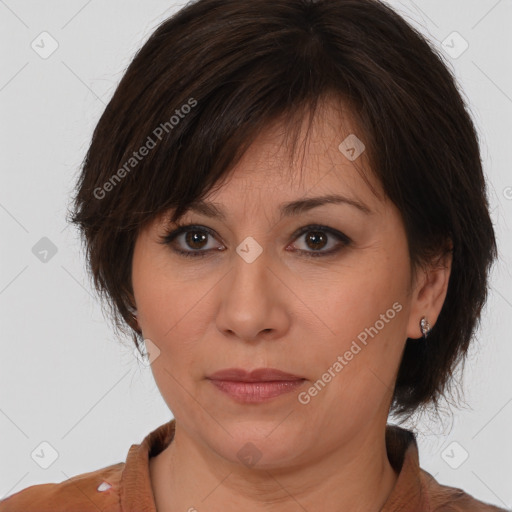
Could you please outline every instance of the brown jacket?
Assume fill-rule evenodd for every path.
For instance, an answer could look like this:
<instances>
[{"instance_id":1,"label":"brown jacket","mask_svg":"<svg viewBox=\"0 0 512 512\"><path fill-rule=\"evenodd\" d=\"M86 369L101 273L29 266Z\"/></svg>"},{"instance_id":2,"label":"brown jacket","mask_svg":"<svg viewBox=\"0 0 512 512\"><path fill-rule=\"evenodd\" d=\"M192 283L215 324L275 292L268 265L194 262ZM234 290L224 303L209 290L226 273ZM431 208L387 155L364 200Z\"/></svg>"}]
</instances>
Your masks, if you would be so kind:
<instances>
[{"instance_id":1,"label":"brown jacket","mask_svg":"<svg viewBox=\"0 0 512 512\"><path fill-rule=\"evenodd\" d=\"M130 447L126 461L87 473L81 474L59 483L33 485L0 501L0 512L156 512L149 474L148 459L163 450L173 440L175 419L159 427L146 436L140 445L135 444ZM489 512L505 512L506 510L477 500L460 489L441 485L427 472L420 468L417 443L413 432L389 423L386 430L386 442L389 460L399 474L396 484L381 512L456 512L460 511Z\"/></svg>"}]
</instances>

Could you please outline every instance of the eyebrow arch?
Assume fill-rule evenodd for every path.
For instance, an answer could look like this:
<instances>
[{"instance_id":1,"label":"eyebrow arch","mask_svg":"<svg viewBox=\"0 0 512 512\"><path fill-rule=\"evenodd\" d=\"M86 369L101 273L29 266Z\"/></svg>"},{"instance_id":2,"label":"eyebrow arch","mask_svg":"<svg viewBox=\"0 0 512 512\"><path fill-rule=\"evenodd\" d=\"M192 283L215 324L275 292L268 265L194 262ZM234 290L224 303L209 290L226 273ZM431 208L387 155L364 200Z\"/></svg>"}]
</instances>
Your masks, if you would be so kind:
<instances>
[{"instance_id":1,"label":"eyebrow arch","mask_svg":"<svg viewBox=\"0 0 512 512\"><path fill-rule=\"evenodd\" d=\"M374 214L366 205L359 201L340 195L332 194L330 195L305 198L286 203L280 205L281 218L288 216L296 216L302 213L325 204L347 204L356 208L367 215ZM217 218L221 220L225 220L226 216L221 207L217 203L209 202L202 200L198 200L190 205L189 210L213 218Z\"/></svg>"}]
</instances>

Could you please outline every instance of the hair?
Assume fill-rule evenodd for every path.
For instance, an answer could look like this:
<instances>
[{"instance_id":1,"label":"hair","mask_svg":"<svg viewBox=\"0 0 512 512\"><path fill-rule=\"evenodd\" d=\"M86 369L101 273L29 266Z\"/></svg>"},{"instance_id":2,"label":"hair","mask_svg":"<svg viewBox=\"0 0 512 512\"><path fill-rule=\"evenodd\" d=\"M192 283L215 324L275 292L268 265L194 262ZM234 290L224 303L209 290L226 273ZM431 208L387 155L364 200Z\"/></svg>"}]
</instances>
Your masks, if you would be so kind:
<instances>
[{"instance_id":1,"label":"hair","mask_svg":"<svg viewBox=\"0 0 512 512\"><path fill-rule=\"evenodd\" d=\"M391 8L376 0L198 0L189 3L158 26L132 60L96 126L76 186L71 222L78 226L85 247L89 274L99 295L109 307L114 326L131 335L138 349L143 339L131 313L135 308L131 278L133 248L140 230L162 213L176 209L171 221L178 220L195 200L202 198L226 177L261 131L280 120L293 135L292 155L295 151L299 126L307 113L312 120L319 104L326 98L336 98L353 112L371 170L400 212L405 227L412 269L428 264L435 257L452 251L452 265L446 298L436 323L426 341L407 339L395 382L390 411L404 417L430 404L436 408L452 382L452 371L464 357L474 336L487 295L488 273L497 253L476 131L453 75L435 48Z\"/></svg>"}]
</instances>

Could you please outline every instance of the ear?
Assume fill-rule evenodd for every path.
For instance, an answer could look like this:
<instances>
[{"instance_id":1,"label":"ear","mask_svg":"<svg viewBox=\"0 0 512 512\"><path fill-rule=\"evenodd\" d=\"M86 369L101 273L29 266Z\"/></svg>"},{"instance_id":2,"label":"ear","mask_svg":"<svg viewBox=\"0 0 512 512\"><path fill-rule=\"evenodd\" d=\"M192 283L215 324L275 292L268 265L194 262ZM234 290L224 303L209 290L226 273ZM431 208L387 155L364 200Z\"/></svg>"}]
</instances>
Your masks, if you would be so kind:
<instances>
[{"instance_id":1,"label":"ear","mask_svg":"<svg viewBox=\"0 0 512 512\"><path fill-rule=\"evenodd\" d=\"M435 325L442 308L447 293L452 264L452 250L451 248L440 256L434 259L426 269L419 269L415 277L412 293L411 302L411 307L407 332L407 338L418 339L422 337L422 333L420 327L420 321L422 317L426 317L431 327Z\"/></svg>"}]
</instances>

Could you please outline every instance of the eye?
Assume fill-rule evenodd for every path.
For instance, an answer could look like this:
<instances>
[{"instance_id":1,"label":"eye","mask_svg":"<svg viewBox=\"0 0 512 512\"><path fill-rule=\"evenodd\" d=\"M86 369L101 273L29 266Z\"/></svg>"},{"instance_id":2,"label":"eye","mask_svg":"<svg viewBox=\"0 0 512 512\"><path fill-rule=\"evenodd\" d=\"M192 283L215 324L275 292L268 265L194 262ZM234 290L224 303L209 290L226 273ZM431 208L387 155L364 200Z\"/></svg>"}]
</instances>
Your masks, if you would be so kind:
<instances>
[{"instance_id":1,"label":"eye","mask_svg":"<svg viewBox=\"0 0 512 512\"><path fill-rule=\"evenodd\" d=\"M213 231L203 226L193 225L181 225L176 229L167 233L161 237L159 242L165 245L169 245L173 251L185 257L203 257L209 255L213 250L222 251L226 246L214 247L208 247L208 237L215 238ZM342 233L329 227L318 225L309 225L295 232L292 237L294 241L306 234L303 247L308 247L313 250L302 249L298 248L293 243L294 251L308 257L316 257L329 256L337 253L344 247L348 246L352 243L351 239ZM328 250L322 250L332 242L331 238L338 242ZM187 247L190 249L183 249Z\"/></svg>"},{"instance_id":2,"label":"eye","mask_svg":"<svg viewBox=\"0 0 512 512\"><path fill-rule=\"evenodd\" d=\"M206 227L193 225L181 225L175 230L167 233L160 239L160 243L171 246L172 250L181 255L188 257L203 257L213 250L213 248L208 248L206 243L209 236L213 237L213 231ZM191 250L186 250L176 247L176 242L180 242L180 238L183 243L178 245L182 247L184 242ZM220 251L223 247L219 248L216 249Z\"/></svg>"},{"instance_id":3,"label":"eye","mask_svg":"<svg viewBox=\"0 0 512 512\"><path fill-rule=\"evenodd\" d=\"M313 250L296 249L296 251L307 257L316 257L329 256L337 253L344 247L349 246L353 241L343 233L328 227L319 225L311 225L300 229L300 230L293 235L295 240L305 235L304 246ZM328 250L323 250L333 239L338 242Z\"/></svg>"}]
</instances>

